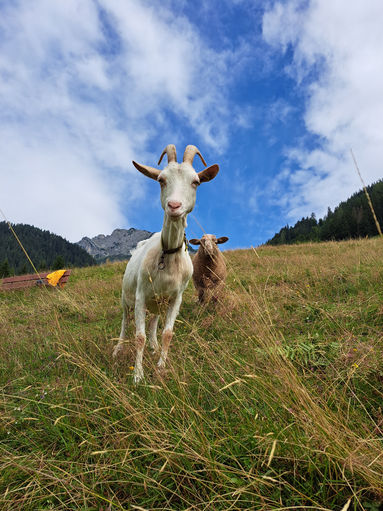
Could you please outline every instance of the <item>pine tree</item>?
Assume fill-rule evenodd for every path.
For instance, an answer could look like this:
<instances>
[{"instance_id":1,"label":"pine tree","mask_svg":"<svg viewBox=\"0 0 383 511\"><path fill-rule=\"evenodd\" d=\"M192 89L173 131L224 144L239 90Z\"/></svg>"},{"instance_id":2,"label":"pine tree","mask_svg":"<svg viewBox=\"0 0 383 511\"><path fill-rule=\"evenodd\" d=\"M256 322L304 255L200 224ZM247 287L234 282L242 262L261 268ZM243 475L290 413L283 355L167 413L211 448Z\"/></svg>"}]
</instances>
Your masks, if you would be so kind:
<instances>
[{"instance_id":1,"label":"pine tree","mask_svg":"<svg viewBox=\"0 0 383 511\"><path fill-rule=\"evenodd\" d=\"M5 278L10 276L11 274L11 270L7 259L6 258L0 266L0 278Z\"/></svg>"},{"instance_id":2,"label":"pine tree","mask_svg":"<svg viewBox=\"0 0 383 511\"><path fill-rule=\"evenodd\" d=\"M47 268L47 264L45 260L43 258L40 262L39 266L39 270L46 270Z\"/></svg>"},{"instance_id":3,"label":"pine tree","mask_svg":"<svg viewBox=\"0 0 383 511\"><path fill-rule=\"evenodd\" d=\"M64 258L60 255L58 256L57 256L53 263L52 269L55 271L56 270L64 269L65 265L65 261Z\"/></svg>"},{"instance_id":4,"label":"pine tree","mask_svg":"<svg viewBox=\"0 0 383 511\"><path fill-rule=\"evenodd\" d=\"M26 263L24 263L19 269L17 273L20 275L23 275L28 273L28 269Z\"/></svg>"}]
</instances>

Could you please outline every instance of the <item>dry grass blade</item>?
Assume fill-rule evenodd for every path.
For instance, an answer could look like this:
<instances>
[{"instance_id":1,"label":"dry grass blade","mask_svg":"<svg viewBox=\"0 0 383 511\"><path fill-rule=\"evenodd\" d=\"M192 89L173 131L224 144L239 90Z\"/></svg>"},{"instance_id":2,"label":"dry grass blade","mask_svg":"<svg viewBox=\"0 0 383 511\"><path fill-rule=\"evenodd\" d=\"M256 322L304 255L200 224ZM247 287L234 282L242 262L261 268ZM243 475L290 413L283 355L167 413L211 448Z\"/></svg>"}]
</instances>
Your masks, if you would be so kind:
<instances>
[{"instance_id":1,"label":"dry grass blade","mask_svg":"<svg viewBox=\"0 0 383 511\"><path fill-rule=\"evenodd\" d=\"M341 511L347 511L352 501L352 498L350 498L342 508Z\"/></svg>"},{"instance_id":2,"label":"dry grass blade","mask_svg":"<svg viewBox=\"0 0 383 511\"><path fill-rule=\"evenodd\" d=\"M380 225L375 212L371 199L361 174L355 157L353 152L352 149L350 150L356 169L362 183L363 188L367 198L368 203L370 207L377 229L378 233L381 237L383 236Z\"/></svg>"},{"instance_id":3,"label":"dry grass blade","mask_svg":"<svg viewBox=\"0 0 383 511\"><path fill-rule=\"evenodd\" d=\"M268 460L267 465L268 468L271 464L272 460L274 456L275 451L277 443L277 440L274 440L272 445Z\"/></svg>"}]
</instances>

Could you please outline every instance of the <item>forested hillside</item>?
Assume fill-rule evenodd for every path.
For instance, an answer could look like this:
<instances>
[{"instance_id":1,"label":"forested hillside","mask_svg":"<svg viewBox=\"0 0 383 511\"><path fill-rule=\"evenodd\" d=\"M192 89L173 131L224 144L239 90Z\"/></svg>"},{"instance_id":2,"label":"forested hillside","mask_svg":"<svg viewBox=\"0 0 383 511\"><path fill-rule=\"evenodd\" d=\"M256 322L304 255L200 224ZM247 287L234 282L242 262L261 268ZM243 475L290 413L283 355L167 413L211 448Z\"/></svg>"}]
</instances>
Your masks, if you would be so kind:
<instances>
[{"instance_id":1,"label":"forested hillside","mask_svg":"<svg viewBox=\"0 0 383 511\"><path fill-rule=\"evenodd\" d=\"M40 229L30 225L24 224L14 224L13 228L37 269L41 270L50 269L56 269L73 266L78 267L88 266L95 264L95 260L83 249L77 245L69 242L63 238L48 231ZM32 273L33 269L6 222L0 222L0 278L15 274Z\"/></svg>"},{"instance_id":2,"label":"forested hillside","mask_svg":"<svg viewBox=\"0 0 383 511\"><path fill-rule=\"evenodd\" d=\"M362 190L353 195L346 201L339 204L333 211L329 208L326 216L318 221L313 213L310 217L303 218L292 227L286 225L265 244L273 245L288 244L309 241L345 240L345 239L376 236L378 232L365 192ZM383 180L381 180L367 187L377 218L381 226L383 225Z\"/></svg>"}]
</instances>

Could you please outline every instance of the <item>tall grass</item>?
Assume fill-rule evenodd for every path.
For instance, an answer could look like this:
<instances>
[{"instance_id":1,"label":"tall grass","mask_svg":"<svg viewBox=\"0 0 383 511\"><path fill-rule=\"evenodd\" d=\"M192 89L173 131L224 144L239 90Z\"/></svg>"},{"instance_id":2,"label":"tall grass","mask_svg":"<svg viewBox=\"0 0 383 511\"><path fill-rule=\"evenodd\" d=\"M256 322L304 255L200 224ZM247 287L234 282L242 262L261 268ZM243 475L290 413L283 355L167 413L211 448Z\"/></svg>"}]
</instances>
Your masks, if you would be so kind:
<instances>
[{"instance_id":1,"label":"tall grass","mask_svg":"<svg viewBox=\"0 0 383 511\"><path fill-rule=\"evenodd\" d=\"M265 509L379 509L383 494L382 331L383 322L382 279L383 274L382 239L345 242L262 248L224 253L229 269L226 293L217 305L198 306L192 286L185 292L166 371L159 373L148 346L144 355L146 382L136 387L132 385L133 341L126 360L113 365L111 355L121 317L119 301L123 262L74 271L64 291L36 289L4 294L0 296L0 510L74 509L205 510ZM132 321L129 330L132 340L134 328Z\"/></svg>"}]
</instances>

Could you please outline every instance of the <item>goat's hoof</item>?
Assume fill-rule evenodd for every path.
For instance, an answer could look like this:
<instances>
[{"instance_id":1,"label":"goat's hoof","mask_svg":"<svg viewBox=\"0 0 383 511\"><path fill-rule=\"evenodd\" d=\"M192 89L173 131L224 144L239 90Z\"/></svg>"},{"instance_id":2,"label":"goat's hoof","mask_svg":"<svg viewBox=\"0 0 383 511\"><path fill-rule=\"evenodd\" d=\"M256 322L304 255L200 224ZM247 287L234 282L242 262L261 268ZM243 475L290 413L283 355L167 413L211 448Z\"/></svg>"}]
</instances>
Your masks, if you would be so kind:
<instances>
[{"instance_id":1,"label":"goat's hoof","mask_svg":"<svg viewBox=\"0 0 383 511\"><path fill-rule=\"evenodd\" d=\"M142 368L141 370L135 371L133 377L133 381L134 385L137 385L143 378L144 376Z\"/></svg>"},{"instance_id":2,"label":"goat's hoof","mask_svg":"<svg viewBox=\"0 0 383 511\"><path fill-rule=\"evenodd\" d=\"M114 348L113 351L112 356L115 361L118 357L128 354L127 353L127 347L126 345L122 343L118 343Z\"/></svg>"},{"instance_id":3,"label":"goat's hoof","mask_svg":"<svg viewBox=\"0 0 383 511\"><path fill-rule=\"evenodd\" d=\"M153 355L158 353L159 351L159 346L158 344L157 345L153 345L149 346L151 347L151 349Z\"/></svg>"},{"instance_id":4,"label":"goat's hoof","mask_svg":"<svg viewBox=\"0 0 383 511\"><path fill-rule=\"evenodd\" d=\"M159 369L163 369L165 367L166 363L166 361L161 358L160 358L157 364L157 366Z\"/></svg>"}]
</instances>

